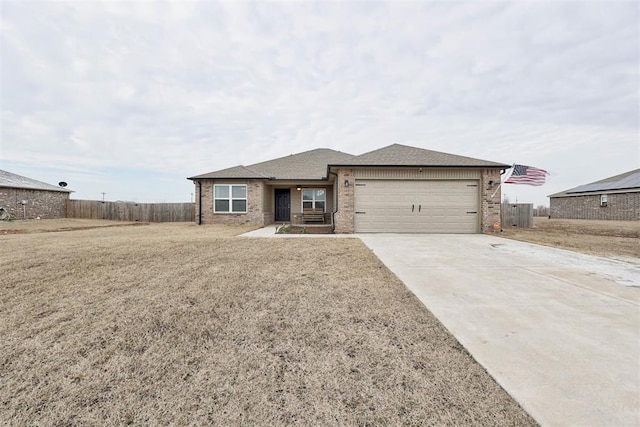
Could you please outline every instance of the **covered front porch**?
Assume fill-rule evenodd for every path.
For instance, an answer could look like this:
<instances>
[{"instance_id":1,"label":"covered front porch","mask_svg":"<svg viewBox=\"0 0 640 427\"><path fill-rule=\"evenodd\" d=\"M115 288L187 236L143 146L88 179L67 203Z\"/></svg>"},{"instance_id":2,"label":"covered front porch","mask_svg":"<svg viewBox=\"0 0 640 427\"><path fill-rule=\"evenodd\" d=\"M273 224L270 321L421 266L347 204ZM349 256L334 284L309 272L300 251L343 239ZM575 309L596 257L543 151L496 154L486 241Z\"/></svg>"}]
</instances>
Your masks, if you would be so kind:
<instances>
[{"instance_id":1,"label":"covered front porch","mask_svg":"<svg viewBox=\"0 0 640 427\"><path fill-rule=\"evenodd\" d=\"M265 215L265 223L278 223L309 227L322 227L333 226L334 194L333 184L326 181L320 182L315 181L303 183L282 183L266 184L265 189L264 209Z\"/></svg>"}]
</instances>

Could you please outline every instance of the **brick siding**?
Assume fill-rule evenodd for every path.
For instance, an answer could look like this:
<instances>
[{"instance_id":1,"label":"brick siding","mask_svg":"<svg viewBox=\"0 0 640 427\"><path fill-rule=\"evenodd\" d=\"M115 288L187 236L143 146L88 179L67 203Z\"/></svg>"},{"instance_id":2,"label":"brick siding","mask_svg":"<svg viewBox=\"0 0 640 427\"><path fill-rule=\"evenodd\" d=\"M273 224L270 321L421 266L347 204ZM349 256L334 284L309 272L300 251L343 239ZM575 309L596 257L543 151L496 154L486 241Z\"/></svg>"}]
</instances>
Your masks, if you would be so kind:
<instances>
[{"instance_id":1,"label":"brick siding","mask_svg":"<svg viewBox=\"0 0 640 427\"><path fill-rule=\"evenodd\" d=\"M66 201L69 197L69 193L65 192L0 187L0 206L4 207L10 214L13 219L34 219L38 217L43 219L48 218L66 218ZM23 200L27 201L26 205L21 205Z\"/></svg>"},{"instance_id":2,"label":"brick siding","mask_svg":"<svg viewBox=\"0 0 640 427\"><path fill-rule=\"evenodd\" d=\"M640 220L640 192L633 192L631 193L601 193L607 194L608 202L606 207L600 206L600 194L566 197L552 197L550 200L550 218L567 219L619 220Z\"/></svg>"},{"instance_id":3,"label":"brick siding","mask_svg":"<svg viewBox=\"0 0 640 427\"><path fill-rule=\"evenodd\" d=\"M260 180L247 180L239 181L202 179L202 224L222 224L265 225L273 222L273 212L264 212L265 198L265 183ZM339 187L337 197L337 211L335 215L335 233L355 233L355 174L353 169L347 168L341 168L336 171L338 175L337 180ZM487 169L482 171L481 186L481 200L480 231L484 233L493 232L493 224L500 221L501 193L497 186L500 182L500 171L493 169ZM248 212L244 214L218 214L213 212L213 193L214 183L246 183L248 190ZM199 199L199 186L196 180L196 223L200 212L198 205ZM348 180L350 184L348 187L343 184ZM490 185L489 181L494 181Z\"/></svg>"},{"instance_id":4,"label":"brick siding","mask_svg":"<svg viewBox=\"0 0 640 427\"><path fill-rule=\"evenodd\" d=\"M201 224L208 224L250 225L265 225L265 217L263 213L264 182L260 180L244 180L238 181L222 180L204 179L200 181L202 184L202 207L198 206L200 201L199 186L198 181L194 181L195 185L196 205L196 223L198 223L200 213L202 213ZM214 213L213 208L213 194L214 184L247 184L247 213Z\"/></svg>"},{"instance_id":5,"label":"brick siding","mask_svg":"<svg viewBox=\"0 0 640 427\"><path fill-rule=\"evenodd\" d=\"M354 215L355 209L355 176L352 169L338 169L336 173L338 174L337 181L339 187L337 193L337 211L334 217L335 223L335 233L355 233L355 227ZM347 188L343 185L347 179L350 184Z\"/></svg>"},{"instance_id":6,"label":"brick siding","mask_svg":"<svg viewBox=\"0 0 640 427\"><path fill-rule=\"evenodd\" d=\"M485 169L482 174L481 183L481 220L480 229L481 233L489 233L494 232L494 223L500 223L501 213L501 190L499 187L501 180L500 170L492 169Z\"/></svg>"}]
</instances>

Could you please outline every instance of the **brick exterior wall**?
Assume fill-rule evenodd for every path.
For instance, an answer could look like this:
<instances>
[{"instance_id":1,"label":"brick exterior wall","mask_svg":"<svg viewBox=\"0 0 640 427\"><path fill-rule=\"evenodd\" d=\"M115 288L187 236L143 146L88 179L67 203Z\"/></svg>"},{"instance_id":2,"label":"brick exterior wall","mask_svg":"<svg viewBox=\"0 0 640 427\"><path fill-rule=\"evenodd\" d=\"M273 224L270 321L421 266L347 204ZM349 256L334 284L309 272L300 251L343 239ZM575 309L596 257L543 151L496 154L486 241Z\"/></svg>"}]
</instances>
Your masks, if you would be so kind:
<instances>
[{"instance_id":1,"label":"brick exterior wall","mask_svg":"<svg viewBox=\"0 0 640 427\"><path fill-rule=\"evenodd\" d=\"M202 184L202 224L265 225L273 222L273 212L267 212L265 206L267 205L265 183L261 180L221 180L203 179ZM355 173L353 169L347 168L341 168L336 171L337 175L337 211L335 215L335 233L355 233ZM494 232L493 224L500 221L501 197L501 192L498 186L500 182L500 170L486 169L482 171L481 184L481 199L480 232L485 233ZM225 184L246 183L248 192L248 212L244 214L218 214L213 212L213 189L215 183ZM195 184L196 206L196 223L199 219L200 209L198 205L200 200L198 183L196 180ZM347 179L350 184L347 188L344 184ZM490 185L489 181L494 181Z\"/></svg>"},{"instance_id":2,"label":"brick exterior wall","mask_svg":"<svg viewBox=\"0 0 640 427\"><path fill-rule=\"evenodd\" d=\"M494 232L494 223L500 222L501 200L501 192L498 186L501 180L500 170L492 169L486 169L482 171L481 186L481 200L480 231L483 233L490 233ZM355 185L354 171L351 169L337 169L338 176L337 180L338 184L338 210L335 216L335 233L353 233L355 230L355 223L354 219L355 211ZM344 187L344 182L348 179L351 184L349 187ZM494 181L490 185L489 181Z\"/></svg>"},{"instance_id":3,"label":"brick exterior wall","mask_svg":"<svg viewBox=\"0 0 640 427\"><path fill-rule=\"evenodd\" d=\"M640 220L640 192L632 192L630 193L601 193L607 194L608 202L606 207L600 207L600 198L601 194L565 197L552 197L550 200L550 218L567 219L617 220L631 220L635 221Z\"/></svg>"},{"instance_id":4,"label":"brick exterior wall","mask_svg":"<svg viewBox=\"0 0 640 427\"><path fill-rule=\"evenodd\" d=\"M339 169L335 172L338 174L337 181L337 211L334 217L335 219L335 233L353 233L355 229L354 213L355 209L355 177L352 169ZM347 179L350 184L347 188L343 185Z\"/></svg>"},{"instance_id":5,"label":"brick exterior wall","mask_svg":"<svg viewBox=\"0 0 640 427\"><path fill-rule=\"evenodd\" d=\"M485 169L482 174L481 183L481 204L480 229L481 233L490 233L500 230L494 228L494 223L500 223L501 213L501 190L499 187L501 180L500 170L490 169Z\"/></svg>"},{"instance_id":6,"label":"brick exterior wall","mask_svg":"<svg viewBox=\"0 0 640 427\"><path fill-rule=\"evenodd\" d=\"M199 191L200 187L198 181L194 181L195 185L196 206L195 221L199 224L200 216L200 212L202 214L201 223L206 224L251 225L265 225L265 216L263 212L264 200L264 182L261 180L240 180L236 181L228 180L221 180L205 179L200 181L202 186L202 198L200 199ZM247 213L214 213L213 204L214 200L213 195L214 184L247 184ZM201 200L202 206L198 206Z\"/></svg>"},{"instance_id":7,"label":"brick exterior wall","mask_svg":"<svg viewBox=\"0 0 640 427\"><path fill-rule=\"evenodd\" d=\"M69 192L64 192L0 187L0 206L4 207L10 214L13 219L34 219L38 217L43 219L48 218L66 218L66 202L69 197ZM27 200L26 209L26 218L25 218L23 205L21 204L22 200Z\"/></svg>"}]
</instances>

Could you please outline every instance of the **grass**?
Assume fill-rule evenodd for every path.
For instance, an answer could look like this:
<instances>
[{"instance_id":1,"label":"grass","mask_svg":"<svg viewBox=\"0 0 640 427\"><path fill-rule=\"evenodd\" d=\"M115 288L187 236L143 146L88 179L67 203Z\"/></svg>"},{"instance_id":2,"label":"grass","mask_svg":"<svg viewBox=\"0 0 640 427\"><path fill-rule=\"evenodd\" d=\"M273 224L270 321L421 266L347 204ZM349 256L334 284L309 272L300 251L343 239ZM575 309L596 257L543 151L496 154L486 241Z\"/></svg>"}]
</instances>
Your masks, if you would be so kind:
<instances>
[{"instance_id":1,"label":"grass","mask_svg":"<svg viewBox=\"0 0 640 427\"><path fill-rule=\"evenodd\" d=\"M25 220L0 221L0 235L13 234L23 234L51 232L70 231L108 227L116 227L136 225L149 225L145 222L121 222L106 220L82 219L68 219L53 219L37 220L33 219Z\"/></svg>"},{"instance_id":2,"label":"grass","mask_svg":"<svg viewBox=\"0 0 640 427\"><path fill-rule=\"evenodd\" d=\"M252 239L231 237L246 229L180 224L153 224L142 227L109 227L58 233L0 235L3 251L0 268L0 425L31 425L166 425L536 425L532 420L379 260L357 239Z\"/></svg>"},{"instance_id":3,"label":"grass","mask_svg":"<svg viewBox=\"0 0 640 427\"><path fill-rule=\"evenodd\" d=\"M544 217L534 217L534 228L506 228L500 236L517 240L546 245L575 251L598 256L620 258L637 262L640 257L640 221L573 220L569 219L551 219Z\"/></svg>"}]
</instances>

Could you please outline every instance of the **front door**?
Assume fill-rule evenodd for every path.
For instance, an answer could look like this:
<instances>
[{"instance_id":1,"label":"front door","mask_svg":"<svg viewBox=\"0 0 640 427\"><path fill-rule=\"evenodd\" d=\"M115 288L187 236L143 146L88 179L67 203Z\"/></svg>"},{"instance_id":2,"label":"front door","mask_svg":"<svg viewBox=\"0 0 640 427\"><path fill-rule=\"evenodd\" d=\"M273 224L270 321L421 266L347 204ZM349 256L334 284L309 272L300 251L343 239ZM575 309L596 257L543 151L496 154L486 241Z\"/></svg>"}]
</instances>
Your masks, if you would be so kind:
<instances>
[{"instance_id":1,"label":"front door","mask_svg":"<svg viewBox=\"0 0 640 427\"><path fill-rule=\"evenodd\" d=\"M275 222L286 222L290 221L290 189L275 189Z\"/></svg>"}]
</instances>

